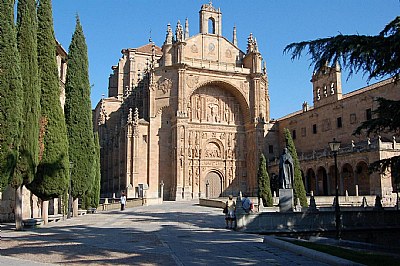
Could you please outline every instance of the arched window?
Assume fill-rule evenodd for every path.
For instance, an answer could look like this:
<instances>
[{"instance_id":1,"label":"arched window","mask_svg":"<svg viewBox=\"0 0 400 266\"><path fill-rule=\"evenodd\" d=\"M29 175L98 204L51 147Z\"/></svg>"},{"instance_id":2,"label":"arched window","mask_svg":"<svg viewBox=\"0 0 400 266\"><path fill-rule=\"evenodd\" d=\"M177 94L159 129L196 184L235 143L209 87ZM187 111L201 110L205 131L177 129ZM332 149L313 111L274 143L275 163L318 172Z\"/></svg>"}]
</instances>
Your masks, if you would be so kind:
<instances>
[{"instance_id":1,"label":"arched window","mask_svg":"<svg viewBox=\"0 0 400 266\"><path fill-rule=\"evenodd\" d=\"M215 21L211 16L208 21L208 33L213 34L215 34Z\"/></svg>"}]
</instances>

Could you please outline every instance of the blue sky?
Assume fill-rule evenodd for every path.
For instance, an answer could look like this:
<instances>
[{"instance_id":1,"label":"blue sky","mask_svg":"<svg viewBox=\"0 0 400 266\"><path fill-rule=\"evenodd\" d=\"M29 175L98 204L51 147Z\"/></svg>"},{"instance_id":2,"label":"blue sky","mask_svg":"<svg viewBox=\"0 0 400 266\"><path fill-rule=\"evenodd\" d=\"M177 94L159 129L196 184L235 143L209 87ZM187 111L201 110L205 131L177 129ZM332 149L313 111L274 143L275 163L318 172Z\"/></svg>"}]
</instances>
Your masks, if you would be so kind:
<instances>
[{"instance_id":1,"label":"blue sky","mask_svg":"<svg viewBox=\"0 0 400 266\"><path fill-rule=\"evenodd\" d=\"M213 0L213 6L222 9L222 34L231 41L233 25L237 27L238 46L242 51L246 51L247 37L251 32L256 37L260 51L267 65L271 103L271 117L276 119L300 109L305 100L312 106L312 86L310 82L312 71L308 57L304 56L299 60L291 61L290 56L282 54L284 47L290 43L343 34L377 35L386 24L400 14L400 0L255 0L250 1L228 0ZM103 94L107 95L108 78L111 73L111 66L118 63L122 49L139 47L147 43L150 36L157 46L161 46L165 38L167 24L170 23L174 31L178 19L184 23L185 17L189 19L190 36L199 33L199 12L201 5L210 2L206 0L59 0L53 0L53 17L56 37L67 51L75 26L75 15L79 14L88 46L90 79L92 86L92 106L95 106ZM354 75L346 82L347 75L345 71L342 76L343 94L367 86L366 79L360 74Z\"/></svg>"}]
</instances>

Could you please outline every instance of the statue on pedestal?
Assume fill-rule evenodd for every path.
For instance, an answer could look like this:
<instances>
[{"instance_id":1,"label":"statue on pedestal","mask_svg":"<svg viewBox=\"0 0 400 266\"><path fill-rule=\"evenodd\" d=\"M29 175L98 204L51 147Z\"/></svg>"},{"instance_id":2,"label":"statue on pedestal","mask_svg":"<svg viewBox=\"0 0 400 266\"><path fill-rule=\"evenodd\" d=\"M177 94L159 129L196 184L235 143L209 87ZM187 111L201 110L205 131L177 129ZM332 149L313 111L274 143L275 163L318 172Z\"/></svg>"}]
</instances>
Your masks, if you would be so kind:
<instances>
[{"instance_id":1,"label":"statue on pedestal","mask_svg":"<svg viewBox=\"0 0 400 266\"><path fill-rule=\"evenodd\" d=\"M294 168L293 159L289 152L287 148L284 148L283 152L280 158L279 167L279 185L281 189L291 189L292 187L293 182L294 178Z\"/></svg>"}]
</instances>

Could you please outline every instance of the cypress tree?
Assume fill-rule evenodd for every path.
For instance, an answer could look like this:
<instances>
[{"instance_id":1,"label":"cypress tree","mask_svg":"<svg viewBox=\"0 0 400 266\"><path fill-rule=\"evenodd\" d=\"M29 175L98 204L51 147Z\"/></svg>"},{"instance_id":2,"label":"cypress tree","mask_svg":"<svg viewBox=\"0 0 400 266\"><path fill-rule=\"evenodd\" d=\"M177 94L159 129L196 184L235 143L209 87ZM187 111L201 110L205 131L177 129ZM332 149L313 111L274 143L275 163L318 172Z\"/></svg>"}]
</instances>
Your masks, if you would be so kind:
<instances>
[{"instance_id":1,"label":"cypress tree","mask_svg":"<svg viewBox=\"0 0 400 266\"><path fill-rule=\"evenodd\" d=\"M100 200L100 189L101 177L100 152L100 148L99 137L98 132L95 132L94 135L95 156L94 161L94 183L93 188L92 190L94 195L93 195L91 207L97 208L99 204Z\"/></svg>"},{"instance_id":2,"label":"cypress tree","mask_svg":"<svg viewBox=\"0 0 400 266\"><path fill-rule=\"evenodd\" d=\"M79 17L76 17L76 26L68 52L68 66L65 89L66 93L65 110L65 117L68 131L69 151L70 160L73 162L72 175L72 195L75 199L84 195L89 189L93 182L94 177L93 173L94 153L95 151L94 146L93 133L92 114L90 96L90 87L88 69L88 62L87 47Z\"/></svg>"},{"instance_id":3,"label":"cypress tree","mask_svg":"<svg viewBox=\"0 0 400 266\"><path fill-rule=\"evenodd\" d=\"M258 172L258 183L259 191L258 189L259 194L258 197L262 199L263 201L263 205L265 206L272 207L273 205L273 201L270 183L270 179L267 170L266 163L266 159L264 155L265 154L261 154Z\"/></svg>"},{"instance_id":4,"label":"cypress tree","mask_svg":"<svg viewBox=\"0 0 400 266\"><path fill-rule=\"evenodd\" d=\"M0 192L12 181L18 155L18 149L20 144L22 120L22 85L20 67L20 60L17 47L16 36L14 21L14 0L2 0L0 3Z\"/></svg>"},{"instance_id":5,"label":"cypress tree","mask_svg":"<svg viewBox=\"0 0 400 266\"><path fill-rule=\"evenodd\" d=\"M22 113L23 118L22 137L20 149L20 156L17 163L16 172L14 176L14 185L18 186L29 183L32 181L35 174L38 161L38 151L40 104L40 92L38 72L37 45L37 20L35 0L19 0L17 11L17 44L21 59L21 70L23 90L23 106L25 111Z\"/></svg>"},{"instance_id":6,"label":"cypress tree","mask_svg":"<svg viewBox=\"0 0 400 266\"><path fill-rule=\"evenodd\" d=\"M33 193L43 200L51 199L62 195L68 189L69 171L68 142L66 126L60 101L60 90L58 72L56 60L56 41L54 35L51 0L40 0L38 7L38 63L41 91L41 110L39 140L39 164L37 168L37 173L33 181L28 187Z\"/></svg>"},{"instance_id":7,"label":"cypress tree","mask_svg":"<svg viewBox=\"0 0 400 266\"><path fill-rule=\"evenodd\" d=\"M294 165L294 186L293 184L295 202L296 204L297 198L299 198L301 206L304 207L308 207L305 188L303 182L301 173L300 164L298 158L296 149L291 135L289 130L286 127L284 130L284 135L286 142L287 148L293 159Z\"/></svg>"},{"instance_id":8,"label":"cypress tree","mask_svg":"<svg viewBox=\"0 0 400 266\"><path fill-rule=\"evenodd\" d=\"M100 148L98 134L96 131L94 134L95 154L94 158L93 171L94 177L93 182L90 188L85 194L82 199L82 208L84 209L93 208L97 208L99 204L100 198L100 182L101 178L100 165Z\"/></svg>"},{"instance_id":9,"label":"cypress tree","mask_svg":"<svg viewBox=\"0 0 400 266\"><path fill-rule=\"evenodd\" d=\"M21 59L20 63L22 80L22 99L24 111L22 115L21 142L19 150L19 155L14 175L13 176L12 184L15 189L15 214L16 230L22 229L22 185L30 183L33 179L35 174L38 158L39 115L40 113L40 92L38 74L37 49L37 24L36 5L34 0L19 0L17 11L17 45Z\"/></svg>"}]
</instances>

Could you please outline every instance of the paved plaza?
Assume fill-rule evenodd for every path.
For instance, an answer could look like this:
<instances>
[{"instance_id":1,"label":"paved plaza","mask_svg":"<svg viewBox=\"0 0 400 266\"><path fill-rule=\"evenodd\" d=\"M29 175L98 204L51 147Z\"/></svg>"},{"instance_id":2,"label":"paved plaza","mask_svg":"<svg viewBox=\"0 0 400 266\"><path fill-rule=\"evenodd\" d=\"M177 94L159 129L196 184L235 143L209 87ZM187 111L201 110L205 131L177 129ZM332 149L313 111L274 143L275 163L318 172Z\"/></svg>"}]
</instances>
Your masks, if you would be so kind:
<instances>
[{"instance_id":1,"label":"paved plaza","mask_svg":"<svg viewBox=\"0 0 400 266\"><path fill-rule=\"evenodd\" d=\"M9 226L2 226L0 252L0 265L43 265L58 264L79 265L83 264L100 265L325 265L321 262L297 252L292 252L278 245L264 242L264 236L244 233L225 229L224 217L221 209L199 206L196 200L186 202L165 202L161 205L155 206L145 206L127 209L123 211L111 211L85 215L64 221L54 222L38 228L21 231L15 231Z\"/></svg>"}]
</instances>

